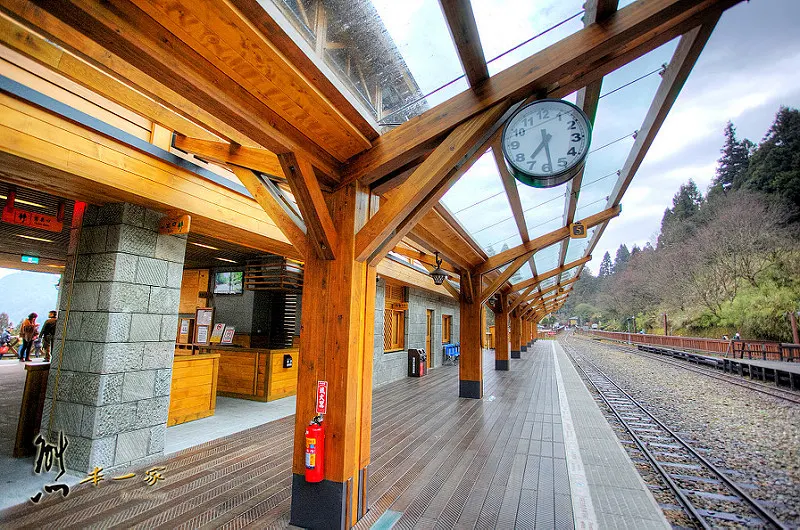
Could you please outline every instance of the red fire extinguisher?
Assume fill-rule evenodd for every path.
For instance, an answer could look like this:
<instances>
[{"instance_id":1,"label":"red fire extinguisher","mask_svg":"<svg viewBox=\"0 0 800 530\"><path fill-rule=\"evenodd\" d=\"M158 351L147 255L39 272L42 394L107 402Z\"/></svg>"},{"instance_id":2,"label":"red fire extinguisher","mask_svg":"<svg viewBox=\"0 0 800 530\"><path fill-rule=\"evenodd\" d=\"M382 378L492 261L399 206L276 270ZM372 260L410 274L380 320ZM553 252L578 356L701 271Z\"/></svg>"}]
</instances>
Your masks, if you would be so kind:
<instances>
[{"instance_id":1,"label":"red fire extinguisher","mask_svg":"<svg viewBox=\"0 0 800 530\"><path fill-rule=\"evenodd\" d=\"M323 416L319 415L314 418L305 431L305 461L306 471L305 475L306 481L314 483L323 481L324 475L324 427L322 424Z\"/></svg>"}]
</instances>

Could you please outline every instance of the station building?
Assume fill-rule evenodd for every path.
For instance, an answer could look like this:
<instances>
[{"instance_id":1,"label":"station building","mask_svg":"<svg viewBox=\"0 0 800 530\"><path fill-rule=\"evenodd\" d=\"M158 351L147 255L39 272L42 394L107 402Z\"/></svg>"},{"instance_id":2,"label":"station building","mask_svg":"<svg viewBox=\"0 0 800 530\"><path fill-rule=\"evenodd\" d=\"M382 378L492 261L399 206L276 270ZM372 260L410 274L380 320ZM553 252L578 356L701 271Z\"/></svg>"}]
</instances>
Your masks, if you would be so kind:
<instances>
[{"instance_id":1,"label":"station building","mask_svg":"<svg viewBox=\"0 0 800 530\"><path fill-rule=\"evenodd\" d=\"M217 395L265 402L297 395L292 522L314 527L302 514L313 488L303 480L304 428L314 416L317 381L328 381L327 447L323 518L349 527L365 514L373 388L407 377L410 349L424 350L429 371L458 358L460 398L483 398L483 347L495 349L495 370L508 370L537 336L537 322L561 305L608 222L619 214L621 197L723 9L736 2L641 0L617 12L615 2L588 2L582 31L490 78L484 59L460 37L475 31L467 6L444 11L471 89L431 107L371 3L242 0L163 3L125 0L95 4L4 0L0 17L0 190L4 203L0 267L61 273L58 329L43 402L41 431L68 435L67 468L80 472L136 466L163 457L167 427L212 416ZM577 103L594 119L602 76L679 36L681 40L656 101L631 155L632 161L602 204L581 218L576 185L564 204L565 217L546 231L527 230L513 177L501 168L520 244L490 255L439 199L492 146L497 161L500 126L523 100L534 94L558 98L583 89ZM570 225L581 220L590 238L570 239ZM534 258L545 250L555 256L548 268ZM438 268L449 276L437 285L430 273ZM616 24L595 24L610 16Z\"/></svg>"}]
</instances>

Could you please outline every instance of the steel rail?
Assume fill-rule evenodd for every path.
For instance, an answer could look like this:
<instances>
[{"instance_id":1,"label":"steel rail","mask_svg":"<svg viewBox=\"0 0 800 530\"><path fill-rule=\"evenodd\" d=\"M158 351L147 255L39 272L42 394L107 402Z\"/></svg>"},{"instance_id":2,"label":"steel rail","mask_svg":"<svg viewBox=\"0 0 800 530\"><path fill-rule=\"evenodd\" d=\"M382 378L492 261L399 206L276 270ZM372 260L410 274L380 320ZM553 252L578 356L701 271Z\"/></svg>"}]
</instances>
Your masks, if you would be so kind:
<instances>
[{"instance_id":1,"label":"steel rail","mask_svg":"<svg viewBox=\"0 0 800 530\"><path fill-rule=\"evenodd\" d=\"M747 503L754 512L764 521L782 530L789 529L779 519L739 487L720 470L699 453L684 440L623 389L595 364L590 360L582 358L588 364L621 394L672 437L707 469L715 475L732 491ZM565 350L575 366L585 375L587 380L594 386L607 406L611 409L641 448L643 444L633 432L633 428L624 420L610 401L606 399L603 391L567 349L573 349L568 345ZM680 490L666 471L659 464L654 467L673 491L678 499L682 502L687 501L690 505L694 505ZM705 528L710 528L705 518L692 506L688 512ZM647 448L642 451L652 462L655 458Z\"/></svg>"}]
</instances>

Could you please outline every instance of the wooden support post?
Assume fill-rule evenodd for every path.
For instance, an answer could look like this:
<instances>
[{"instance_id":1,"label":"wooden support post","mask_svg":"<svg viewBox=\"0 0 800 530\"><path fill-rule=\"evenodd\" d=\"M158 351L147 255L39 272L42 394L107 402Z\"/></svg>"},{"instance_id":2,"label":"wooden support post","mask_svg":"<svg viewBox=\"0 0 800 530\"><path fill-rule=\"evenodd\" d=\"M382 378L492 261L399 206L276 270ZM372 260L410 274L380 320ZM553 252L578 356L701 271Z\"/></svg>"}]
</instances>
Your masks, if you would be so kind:
<instances>
[{"instance_id":1,"label":"wooden support post","mask_svg":"<svg viewBox=\"0 0 800 530\"><path fill-rule=\"evenodd\" d=\"M321 259L315 252L307 253L305 262L299 362L293 464L293 480L290 524L307 528L350 528L366 511L367 468L370 458L373 329L376 282L375 268L354 259L355 233L366 223L370 210L374 211L375 201L371 203L369 189L355 182L330 196L331 216L338 232L332 260ZM325 434L325 480L319 483L305 482L304 430L315 415L317 381L328 381L328 406L324 420Z\"/></svg>"},{"instance_id":2,"label":"wooden support post","mask_svg":"<svg viewBox=\"0 0 800 530\"><path fill-rule=\"evenodd\" d=\"M516 310L510 314L510 328L511 356L512 359L517 359L521 358L521 314Z\"/></svg>"},{"instance_id":3,"label":"wooden support post","mask_svg":"<svg viewBox=\"0 0 800 530\"><path fill-rule=\"evenodd\" d=\"M521 345L521 352L526 352L529 342L530 326L530 322L526 317L521 323L522 336Z\"/></svg>"},{"instance_id":4,"label":"wooden support post","mask_svg":"<svg viewBox=\"0 0 800 530\"><path fill-rule=\"evenodd\" d=\"M459 397L481 399L483 394L482 358L480 316L482 304L477 296L468 296L468 293L481 293L481 282L480 275L464 273L460 278L461 283L460 322L460 347L461 351L459 362Z\"/></svg>"},{"instance_id":5,"label":"wooden support post","mask_svg":"<svg viewBox=\"0 0 800 530\"><path fill-rule=\"evenodd\" d=\"M509 370L509 344L508 321L509 317L507 295L501 292L499 296L500 299L497 307L498 311L495 314L495 370Z\"/></svg>"},{"instance_id":6,"label":"wooden support post","mask_svg":"<svg viewBox=\"0 0 800 530\"><path fill-rule=\"evenodd\" d=\"M490 347L489 344L488 339L486 336L487 331L486 320L486 307L482 305L481 310L481 343L483 349L487 349Z\"/></svg>"},{"instance_id":7,"label":"wooden support post","mask_svg":"<svg viewBox=\"0 0 800 530\"><path fill-rule=\"evenodd\" d=\"M535 317L532 321L532 341L535 342L538 338L538 322L539 322Z\"/></svg>"}]
</instances>

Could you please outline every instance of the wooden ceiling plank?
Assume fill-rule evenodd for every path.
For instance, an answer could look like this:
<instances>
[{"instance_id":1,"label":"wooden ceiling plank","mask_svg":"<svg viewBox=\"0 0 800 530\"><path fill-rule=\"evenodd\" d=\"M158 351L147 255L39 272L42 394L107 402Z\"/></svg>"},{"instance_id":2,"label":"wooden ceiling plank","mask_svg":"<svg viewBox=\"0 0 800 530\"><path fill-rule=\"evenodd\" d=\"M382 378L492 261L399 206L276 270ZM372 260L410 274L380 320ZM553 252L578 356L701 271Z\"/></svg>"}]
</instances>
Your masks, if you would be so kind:
<instances>
[{"instance_id":1,"label":"wooden ceiling plank","mask_svg":"<svg viewBox=\"0 0 800 530\"><path fill-rule=\"evenodd\" d=\"M207 60L237 82L292 125L341 161L370 147L371 143L322 96L297 68L287 62L262 33L252 26L242 13L226 3L212 0L130 0L133 4L156 20Z\"/></svg>"},{"instance_id":2,"label":"wooden ceiling plank","mask_svg":"<svg viewBox=\"0 0 800 530\"><path fill-rule=\"evenodd\" d=\"M677 35L689 30L710 15L716 15L742 0L639 0L613 14L606 22L593 24L567 37L513 66L491 77L483 83L444 102L380 137L369 150L351 159L346 168L343 183L358 179L366 184L374 181L421 155L420 146L445 134L460 123L489 107L508 98L518 101L537 91L547 91L550 97L560 97L580 88L655 48Z\"/></svg>"},{"instance_id":3,"label":"wooden ceiling plank","mask_svg":"<svg viewBox=\"0 0 800 530\"><path fill-rule=\"evenodd\" d=\"M433 209L433 213L438 217L460 236L464 243L472 249L476 255L485 260L488 256L483 249L466 230L456 218L452 212L440 201Z\"/></svg>"},{"instance_id":4,"label":"wooden ceiling plank","mask_svg":"<svg viewBox=\"0 0 800 530\"><path fill-rule=\"evenodd\" d=\"M70 3L47 4L44 8L70 26L80 31L85 38L98 43L149 77L149 85L161 84L185 97L217 118L273 152L301 151L313 160L316 167L330 175L337 176L340 170L340 162L289 123L278 113L272 110L196 52L192 48L135 6L124 0L112 4L76 0Z\"/></svg>"},{"instance_id":5,"label":"wooden ceiling plank","mask_svg":"<svg viewBox=\"0 0 800 530\"><path fill-rule=\"evenodd\" d=\"M174 130L206 140L220 140L217 136L202 127L165 107L61 48L4 14L0 13L0 42L25 56L135 113L161 125L170 130Z\"/></svg>"},{"instance_id":6,"label":"wooden ceiling plank","mask_svg":"<svg viewBox=\"0 0 800 530\"><path fill-rule=\"evenodd\" d=\"M301 220L294 217L293 213L284 205L276 190L269 187L271 183L263 181L256 173L249 169L234 165L228 165L258 203L303 257L308 255L308 246L305 226Z\"/></svg>"},{"instance_id":7,"label":"wooden ceiling plank","mask_svg":"<svg viewBox=\"0 0 800 530\"><path fill-rule=\"evenodd\" d=\"M338 235L332 219L326 202L310 161L303 158L293 153L284 153L278 157L295 199L305 222L310 243L319 258L329 260L335 259L334 249L338 248Z\"/></svg>"},{"instance_id":8,"label":"wooden ceiling plank","mask_svg":"<svg viewBox=\"0 0 800 530\"><path fill-rule=\"evenodd\" d=\"M542 249L559 242L564 239L569 237L569 227L563 227L528 242L490 257L476 270L481 273L484 273L502 266L514 260L518 257L528 252ZM588 229L602 222L614 217L618 216L621 210L618 205L581 220L584 225Z\"/></svg>"},{"instance_id":9,"label":"wooden ceiling plank","mask_svg":"<svg viewBox=\"0 0 800 530\"><path fill-rule=\"evenodd\" d=\"M391 196L356 235L356 256L359 261L379 261L439 200L446 192L480 156L485 143L499 126L499 122L508 109L508 105L501 104L491 108L457 127L414 172L405 182L393 191Z\"/></svg>"},{"instance_id":10,"label":"wooden ceiling plank","mask_svg":"<svg viewBox=\"0 0 800 530\"><path fill-rule=\"evenodd\" d=\"M267 36L271 44L279 52L306 77L313 86L329 101L333 108L337 109L360 133L370 141L375 140L379 135L374 125L364 117L339 89L320 69L306 53L283 29L258 0L227 0L241 12L251 25L262 34Z\"/></svg>"},{"instance_id":11,"label":"wooden ceiling plank","mask_svg":"<svg viewBox=\"0 0 800 530\"><path fill-rule=\"evenodd\" d=\"M470 86L474 87L489 78L489 73L481 43L479 33L470 0L440 0L440 5L444 14L447 25L464 71Z\"/></svg>"},{"instance_id":12,"label":"wooden ceiling plank","mask_svg":"<svg viewBox=\"0 0 800 530\"><path fill-rule=\"evenodd\" d=\"M496 293L528 260L533 255L532 251L517 258L497 277L492 281L489 287L485 288L481 294L480 301L483 303Z\"/></svg>"}]
</instances>

